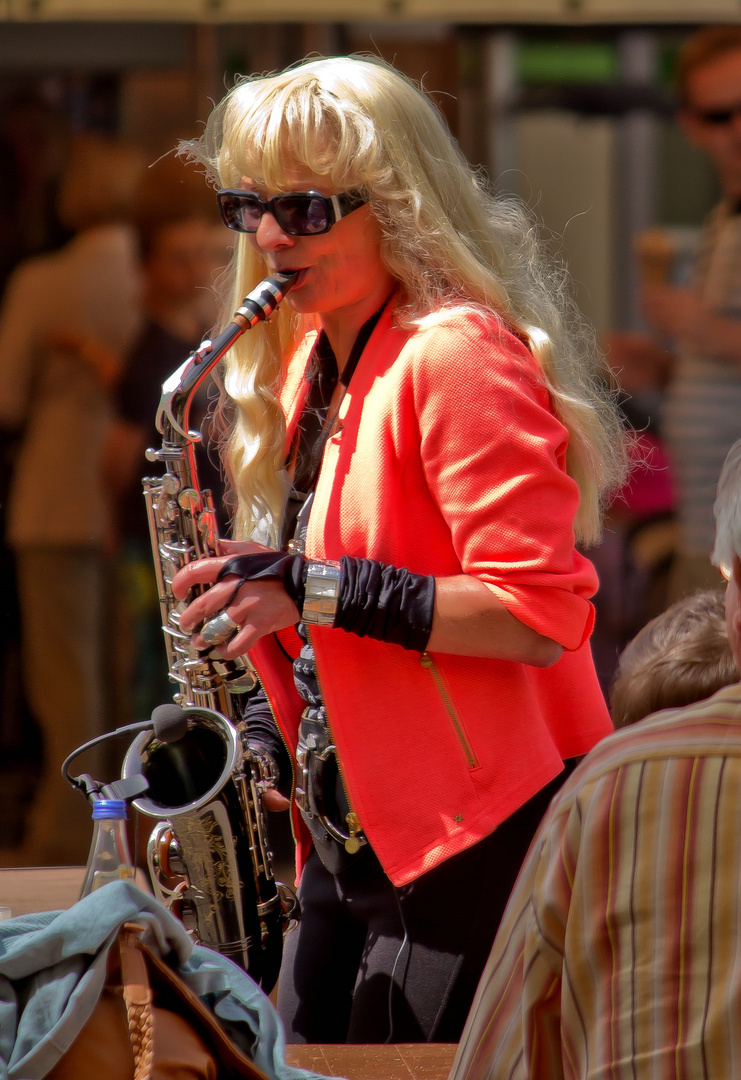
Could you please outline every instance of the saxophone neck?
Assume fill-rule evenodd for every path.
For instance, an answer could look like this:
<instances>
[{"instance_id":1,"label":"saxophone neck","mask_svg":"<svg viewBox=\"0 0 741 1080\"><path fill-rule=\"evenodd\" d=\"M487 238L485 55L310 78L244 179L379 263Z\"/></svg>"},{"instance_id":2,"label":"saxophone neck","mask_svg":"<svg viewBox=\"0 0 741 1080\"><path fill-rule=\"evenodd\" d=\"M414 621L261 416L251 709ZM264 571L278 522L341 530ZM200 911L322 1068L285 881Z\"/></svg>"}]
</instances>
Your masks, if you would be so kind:
<instances>
[{"instance_id":1,"label":"saxophone neck","mask_svg":"<svg viewBox=\"0 0 741 1080\"><path fill-rule=\"evenodd\" d=\"M297 279L297 272L276 274L263 280L257 287L245 296L233 319L215 339L205 339L194 352L163 384L162 395L156 419L158 431L166 437L171 436L191 442L200 442L200 433L187 430L187 421L191 401L198 388L239 337L262 321L268 320Z\"/></svg>"}]
</instances>

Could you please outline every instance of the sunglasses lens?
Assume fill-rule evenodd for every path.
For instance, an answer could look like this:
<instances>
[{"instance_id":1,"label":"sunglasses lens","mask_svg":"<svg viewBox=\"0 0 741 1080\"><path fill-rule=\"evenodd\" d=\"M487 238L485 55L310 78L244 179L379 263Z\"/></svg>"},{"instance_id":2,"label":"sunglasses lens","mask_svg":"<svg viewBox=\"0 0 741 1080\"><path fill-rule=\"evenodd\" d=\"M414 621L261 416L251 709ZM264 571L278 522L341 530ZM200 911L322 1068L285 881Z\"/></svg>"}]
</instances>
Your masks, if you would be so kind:
<instances>
[{"instance_id":1,"label":"sunglasses lens","mask_svg":"<svg viewBox=\"0 0 741 1080\"><path fill-rule=\"evenodd\" d=\"M733 109L725 109L711 110L699 113L700 120L707 125L720 127L730 124L735 117L741 114L741 107Z\"/></svg>"},{"instance_id":2,"label":"sunglasses lens","mask_svg":"<svg viewBox=\"0 0 741 1080\"><path fill-rule=\"evenodd\" d=\"M254 233L257 229L262 213L260 202L257 196L253 199L246 195L237 195L223 194L218 197L223 221L231 229L241 232Z\"/></svg>"},{"instance_id":3,"label":"sunglasses lens","mask_svg":"<svg viewBox=\"0 0 741 1080\"><path fill-rule=\"evenodd\" d=\"M274 200L274 209L277 221L283 230L292 235L309 235L322 233L328 230L331 224L328 201L321 197L300 194L294 196L290 195L280 196Z\"/></svg>"}]
</instances>

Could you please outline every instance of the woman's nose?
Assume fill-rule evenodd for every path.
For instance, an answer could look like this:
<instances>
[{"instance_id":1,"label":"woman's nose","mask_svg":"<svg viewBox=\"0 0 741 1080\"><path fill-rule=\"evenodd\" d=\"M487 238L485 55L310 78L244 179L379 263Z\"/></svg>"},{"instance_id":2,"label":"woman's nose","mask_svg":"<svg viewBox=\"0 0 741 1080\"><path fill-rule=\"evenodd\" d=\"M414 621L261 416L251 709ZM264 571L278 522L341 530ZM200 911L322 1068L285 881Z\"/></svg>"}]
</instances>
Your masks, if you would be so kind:
<instances>
[{"instance_id":1,"label":"woman's nose","mask_svg":"<svg viewBox=\"0 0 741 1080\"><path fill-rule=\"evenodd\" d=\"M275 217L267 211L262 215L255 234L255 238L259 247L265 250L270 250L293 243L293 238L281 228Z\"/></svg>"}]
</instances>

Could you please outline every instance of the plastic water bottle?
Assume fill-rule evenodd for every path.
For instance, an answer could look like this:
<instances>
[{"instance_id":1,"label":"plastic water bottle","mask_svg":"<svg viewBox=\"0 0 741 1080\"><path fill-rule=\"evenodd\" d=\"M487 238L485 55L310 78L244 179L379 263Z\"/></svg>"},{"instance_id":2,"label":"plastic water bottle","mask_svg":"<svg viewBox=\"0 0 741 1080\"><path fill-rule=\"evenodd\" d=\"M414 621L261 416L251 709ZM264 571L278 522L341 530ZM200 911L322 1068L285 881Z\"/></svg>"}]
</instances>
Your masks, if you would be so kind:
<instances>
[{"instance_id":1,"label":"plastic water bottle","mask_svg":"<svg viewBox=\"0 0 741 1080\"><path fill-rule=\"evenodd\" d=\"M94 803L92 813L94 831L87 866L80 893L80 899L108 883L114 881L135 878L135 868L130 855L126 828L128 812L125 800L104 799Z\"/></svg>"}]
</instances>

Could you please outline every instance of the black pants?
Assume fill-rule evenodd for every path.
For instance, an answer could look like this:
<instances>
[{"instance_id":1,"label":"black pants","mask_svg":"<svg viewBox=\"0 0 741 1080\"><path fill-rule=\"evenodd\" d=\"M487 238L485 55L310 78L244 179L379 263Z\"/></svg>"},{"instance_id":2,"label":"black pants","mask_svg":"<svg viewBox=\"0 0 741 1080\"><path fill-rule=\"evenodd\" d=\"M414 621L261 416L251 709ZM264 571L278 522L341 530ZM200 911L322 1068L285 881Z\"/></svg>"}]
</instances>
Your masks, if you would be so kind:
<instances>
[{"instance_id":1,"label":"black pants","mask_svg":"<svg viewBox=\"0 0 741 1080\"><path fill-rule=\"evenodd\" d=\"M336 875L329 874L314 851L309 855L300 886L302 914L298 930L287 935L278 991L278 1007L290 1043L458 1042L506 903L534 833L550 801L571 769L567 769L485 839L402 888L393 888L372 851L366 851L348 870Z\"/></svg>"}]
</instances>

